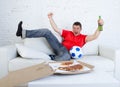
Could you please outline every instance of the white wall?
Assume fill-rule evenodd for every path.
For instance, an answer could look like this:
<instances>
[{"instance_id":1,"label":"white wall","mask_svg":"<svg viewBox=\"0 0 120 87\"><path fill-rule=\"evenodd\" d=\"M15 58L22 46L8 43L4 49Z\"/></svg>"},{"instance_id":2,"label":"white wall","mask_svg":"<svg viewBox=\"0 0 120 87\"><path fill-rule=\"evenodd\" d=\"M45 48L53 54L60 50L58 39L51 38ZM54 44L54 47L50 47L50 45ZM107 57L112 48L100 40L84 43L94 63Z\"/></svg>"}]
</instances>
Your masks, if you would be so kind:
<instances>
[{"instance_id":1,"label":"white wall","mask_svg":"<svg viewBox=\"0 0 120 87\"><path fill-rule=\"evenodd\" d=\"M57 24L59 28L71 29L71 27L74 21L79 21L81 22L83 26L83 30L82 33L87 34L92 34L95 30L97 27L97 20L99 15L101 15L105 22L104 26L104 30L101 34L97 41L103 44L119 46L120 42L120 31L119 27L120 17L119 19L120 11L120 0L0 0L0 46L10 44L12 44L16 42L20 42L22 41L21 39L16 37L15 34L17 27L18 22L21 20L24 22L23 27L27 29L33 29L45 27L49 28L52 30L49 23L47 16L48 11L49 12L53 12L54 14L54 19Z\"/></svg>"}]
</instances>

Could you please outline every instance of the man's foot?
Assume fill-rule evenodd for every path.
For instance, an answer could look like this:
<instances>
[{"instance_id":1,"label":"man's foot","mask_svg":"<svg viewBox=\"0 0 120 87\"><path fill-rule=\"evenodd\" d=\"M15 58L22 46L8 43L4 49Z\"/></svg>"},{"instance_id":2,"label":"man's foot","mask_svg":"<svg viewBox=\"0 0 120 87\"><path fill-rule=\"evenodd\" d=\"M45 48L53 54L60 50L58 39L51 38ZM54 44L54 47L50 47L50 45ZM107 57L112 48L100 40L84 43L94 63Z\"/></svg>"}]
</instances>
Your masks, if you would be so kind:
<instances>
[{"instance_id":1,"label":"man's foot","mask_svg":"<svg viewBox=\"0 0 120 87\"><path fill-rule=\"evenodd\" d=\"M22 29L23 31L22 26L22 21L20 21L18 25L18 30L17 28L16 36L21 36L22 38Z\"/></svg>"},{"instance_id":2,"label":"man's foot","mask_svg":"<svg viewBox=\"0 0 120 87\"><path fill-rule=\"evenodd\" d=\"M55 55L49 55L52 61L53 60L55 59Z\"/></svg>"}]
</instances>

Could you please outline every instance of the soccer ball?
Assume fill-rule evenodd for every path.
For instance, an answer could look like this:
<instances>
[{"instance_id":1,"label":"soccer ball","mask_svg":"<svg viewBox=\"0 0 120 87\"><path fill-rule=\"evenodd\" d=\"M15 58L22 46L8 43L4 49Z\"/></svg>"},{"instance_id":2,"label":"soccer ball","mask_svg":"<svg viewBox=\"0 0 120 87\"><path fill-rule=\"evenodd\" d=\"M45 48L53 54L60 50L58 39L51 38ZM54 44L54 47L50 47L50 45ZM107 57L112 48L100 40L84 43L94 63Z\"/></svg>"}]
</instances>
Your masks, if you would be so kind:
<instances>
[{"instance_id":1,"label":"soccer ball","mask_svg":"<svg viewBox=\"0 0 120 87\"><path fill-rule=\"evenodd\" d=\"M81 48L78 46L74 46L70 49L69 53L70 52L71 57L77 59L77 58L81 58L83 54Z\"/></svg>"}]
</instances>

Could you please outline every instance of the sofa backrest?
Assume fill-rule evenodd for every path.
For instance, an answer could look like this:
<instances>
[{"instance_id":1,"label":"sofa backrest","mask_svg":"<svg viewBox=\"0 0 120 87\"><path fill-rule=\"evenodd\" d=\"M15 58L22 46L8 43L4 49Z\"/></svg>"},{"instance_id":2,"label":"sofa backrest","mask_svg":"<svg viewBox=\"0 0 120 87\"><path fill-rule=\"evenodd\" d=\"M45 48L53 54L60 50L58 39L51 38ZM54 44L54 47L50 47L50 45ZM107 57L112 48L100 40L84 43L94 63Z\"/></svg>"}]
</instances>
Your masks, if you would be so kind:
<instances>
[{"instance_id":1,"label":"sofa backrest","mask_svg":"<svg viewBox=\"0 0 120 87\"><path fill-rule=\"evenodd\" d=\"M41 51L49 55L50 54L54 54L51 47L50 46L45 38L41 37L42 38L28 38L24 39L24 45L28 47L30 47L37 50ZM82 50L84 55L98 55L98 45L97 41L94 41L87 43L83 46ZM61 40L60 38L59 42Z\"/></svg>"}]
</instances>

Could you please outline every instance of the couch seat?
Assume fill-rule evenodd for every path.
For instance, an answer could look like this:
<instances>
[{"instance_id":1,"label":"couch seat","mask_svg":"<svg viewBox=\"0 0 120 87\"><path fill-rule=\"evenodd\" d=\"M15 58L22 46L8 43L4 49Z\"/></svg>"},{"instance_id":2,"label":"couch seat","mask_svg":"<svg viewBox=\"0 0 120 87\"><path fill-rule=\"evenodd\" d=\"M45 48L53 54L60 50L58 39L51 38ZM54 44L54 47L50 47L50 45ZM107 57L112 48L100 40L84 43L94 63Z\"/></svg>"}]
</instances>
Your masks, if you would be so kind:
<instances>
[{"instance_id":1,"label":"couch seat","mask_svg":"<svg viewBox=\"0 0 120 87\"><path fill-rule=\"evenodd\" d=\"M83 56L83 58L79 59L77 59L86 63L88 63L95 66L94 70L97 71L104 71L109 72L114 71L114 64L113 60L111 60L107 58L100 56Z\"/></svg>"},{"instance_id":2,"label":"couch seat","mask_svg":"<svg viewBox=\"0 0 120 87\"><path fill-rule=\"evenodd\" d=\"M16 57L18 58L15 58L9 61L9 71L13 71L25 68L31 66L42 63L47 61L48 62L53 60L49 60L37 59L26 59L28 58L24 59L26 58Z\"/></svg>"}]
</instances>

